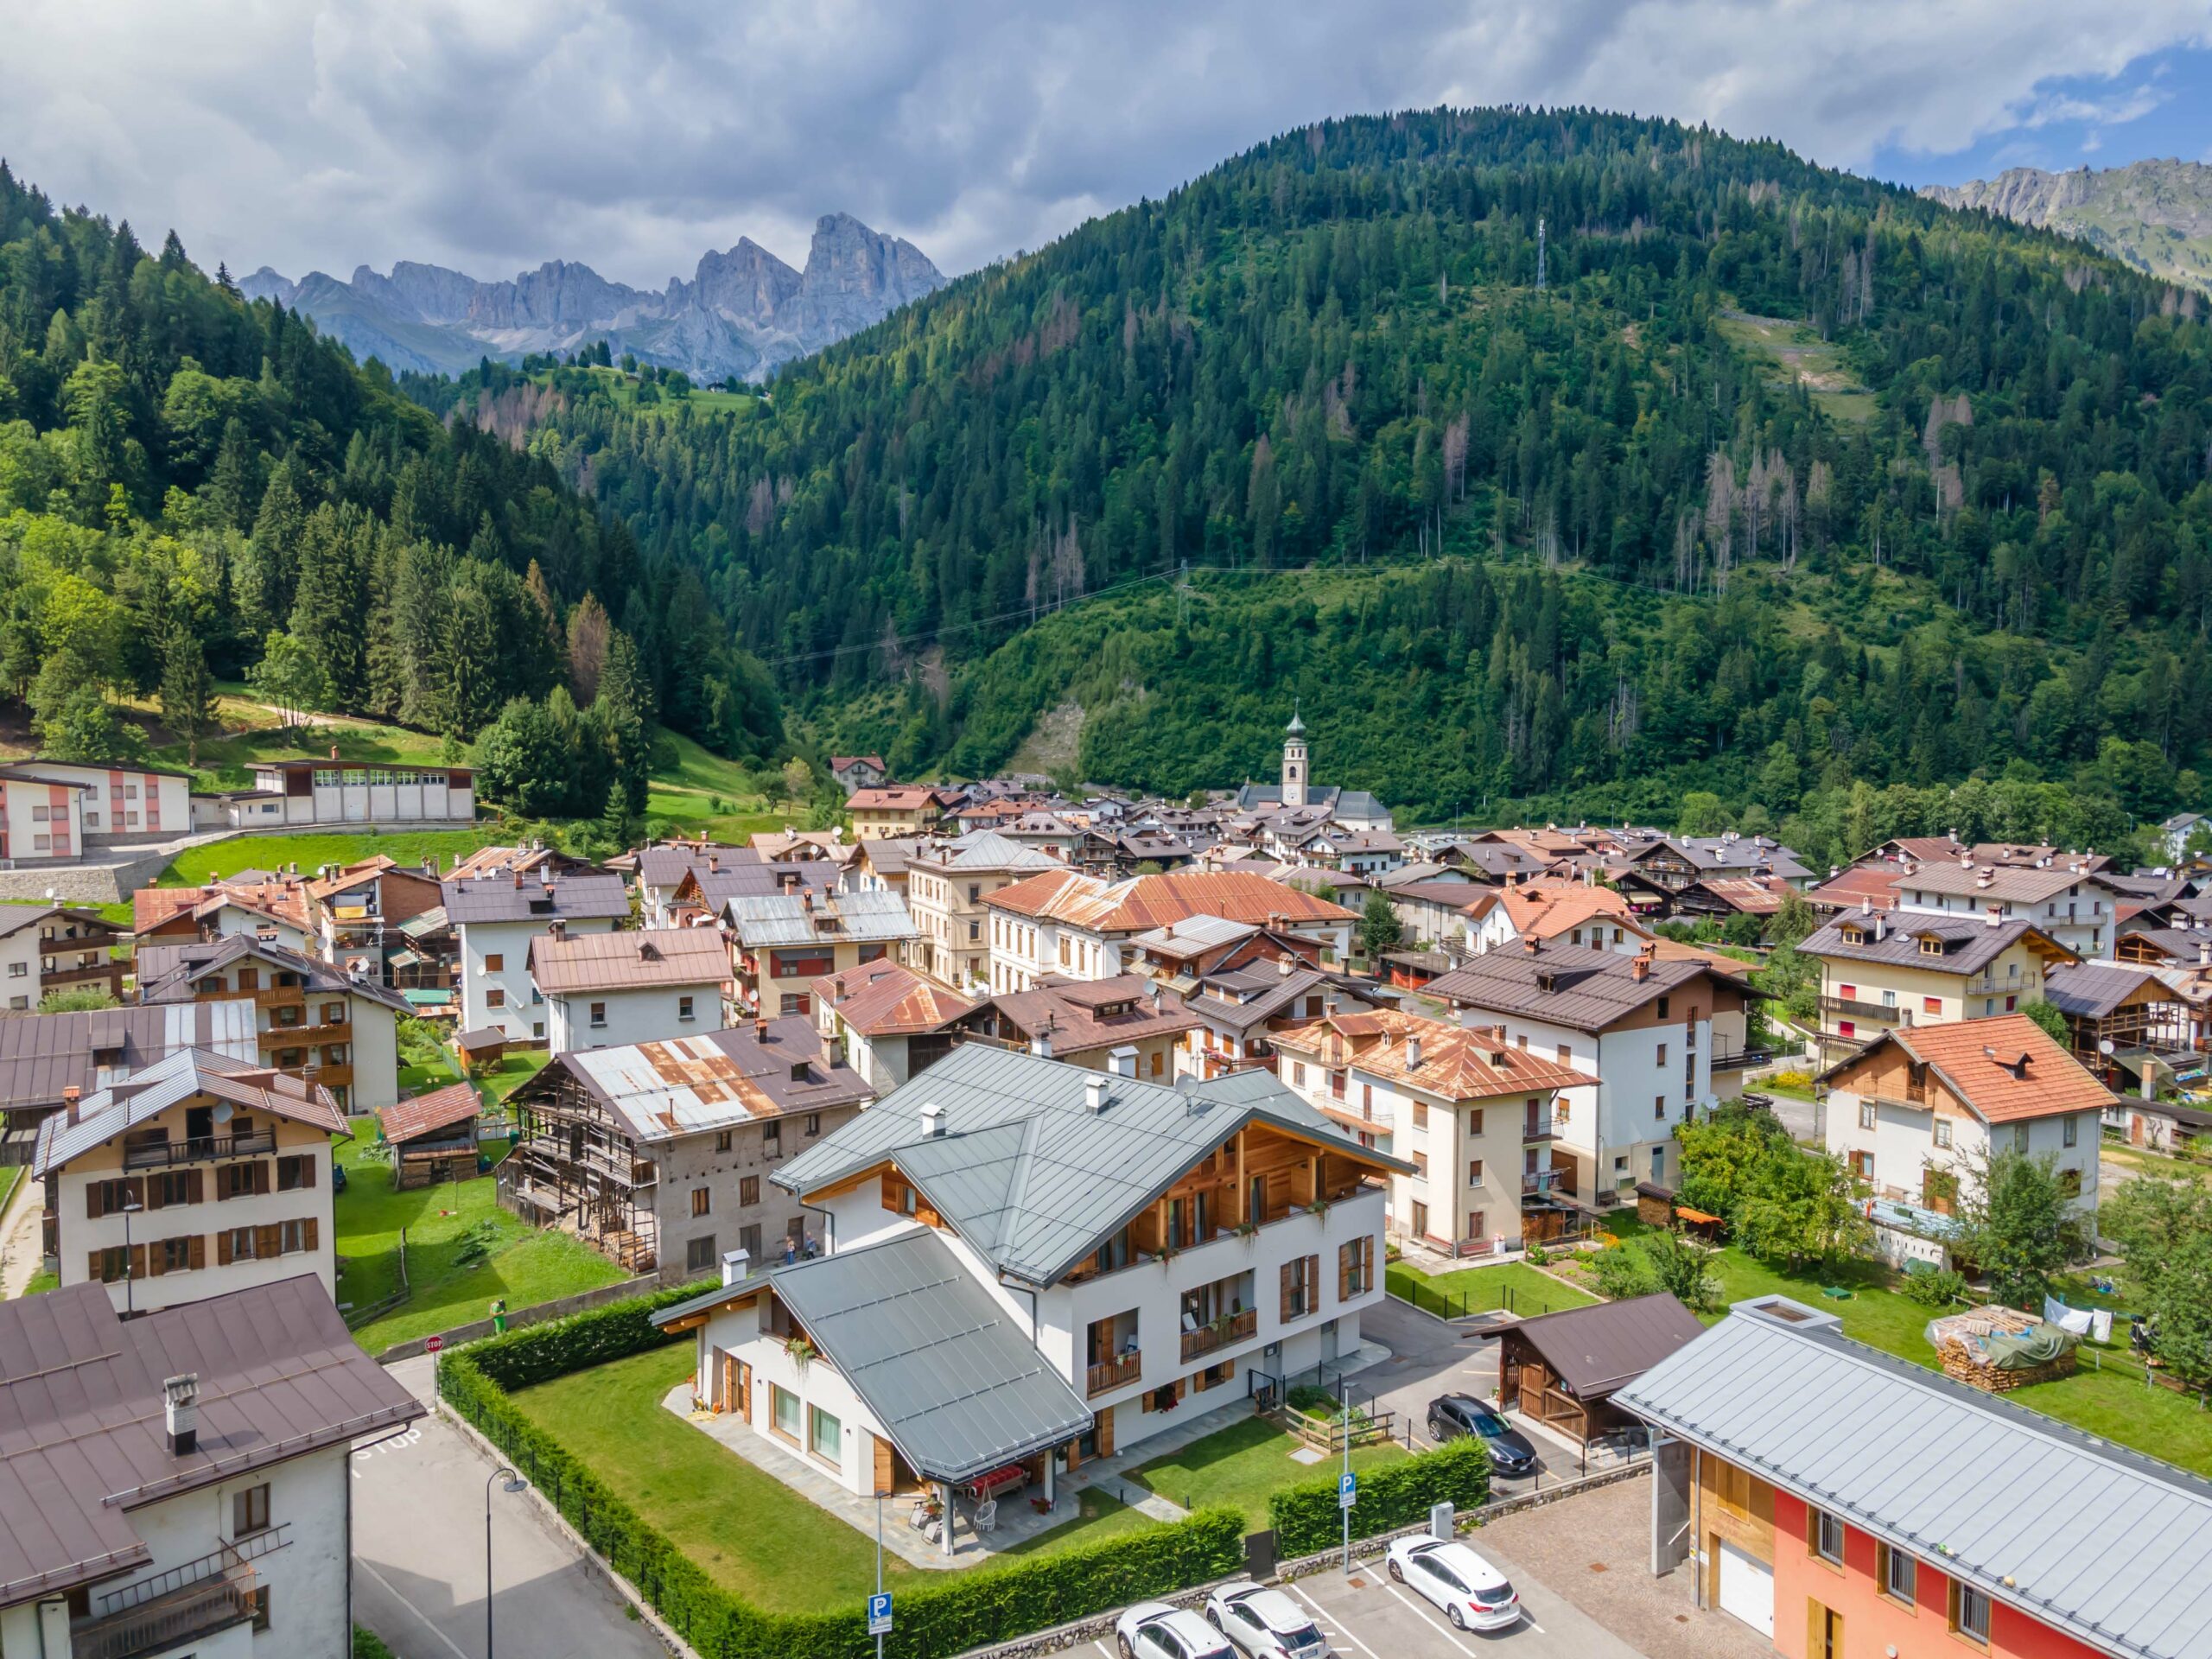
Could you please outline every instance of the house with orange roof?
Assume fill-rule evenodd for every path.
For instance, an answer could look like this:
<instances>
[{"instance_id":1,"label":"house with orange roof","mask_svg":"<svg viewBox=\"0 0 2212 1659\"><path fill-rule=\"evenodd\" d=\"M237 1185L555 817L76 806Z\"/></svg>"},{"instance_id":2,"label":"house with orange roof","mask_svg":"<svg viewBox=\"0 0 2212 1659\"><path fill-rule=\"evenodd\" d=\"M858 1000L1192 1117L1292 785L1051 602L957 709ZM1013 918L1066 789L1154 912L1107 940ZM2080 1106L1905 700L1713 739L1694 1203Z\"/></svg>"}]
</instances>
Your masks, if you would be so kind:
<instances>
[{"instance_id":1,"label":"house with orange roof","mask_svg":"<svg viewBox=\"0 0 2212 1659\"><path fill-rule=\"evenodd\" d=\"M143 942L173 944L218 939L242 934L299 951L308 951L316 931L310 915L308 885L291 871L254 871L199 887L142 888L132 893L133 933Z\"/></svg>"},{"instance_id":2,"label":"house with orange roof","mask_svg":"<svg viewBox=\"0 0 2212 1659\"><path fill-rule=\"evenodd\" d=\"M1046 871L982 895L988 915L989 986L994 992L1027 991L1048 975L1077 981L1113 977L1135 967L1137 937L1201 915L1264 928L1274 933L1315 941L1320 945L1324 963L1348 952L1357 917L1353 912L1291 885L1242 872L1191 870L1111 880L1071 870Z\"/></svg>"},{"instance_id":3,"label":"house with orange roof","mask_svg":"<svg viewBox=\"0 0 2212 1659\"><path fill-rule=\"evenodd\" d=\"M1386 1226L1391 1237L1458 1256L1489 1253L1499 1241L1557 1236L1566 1230L1571 1208L1551 1196L1560 1175L1551 1165L1557 1096L1561 1090L1593 1085L1595 1077L1511 1042L1502 1027L1461 1027L1388 1008L1333 1013L1275 1035L1278 1077L1355 1138L1411 1166L1391 1177Z\"/></svg>"},{"instance_id":4,"label":"house with orange roof","mask_svg":"<svg viewBox=\"0 0 2212 1659\"><path fill-rule=\"evenodd\" d=\"M2115 1096L2060 1044L2024 1014L2014 1014L1891 1030L1820 1075L1828 1087L1824 1136L1827 1150L1845 1159L1853 1175L1883 1198L1906 1200L1942 1214L1954 1213L1963 1180L1993 1153L2012 1152L2051 1157L2062 1183L2082 1213L2093 1216L2097 1201L2101 1118Z\"/></svg>"},{"instance_id":5,"label":"house with orange roof","mask_svg":"<svg viewBox=\"0 0 2212 1659\"><path fill-rule=\"evenodd\" d=\"M1478 953L1518 947L1523 940L1554 941L1630 956L1637 955L1653 938L1636 917L1628 899L1614 888L1579 882L1538 880L1478 892L1465 905L1468 944Z\"/></svg>"},{"instance_id":6,"label":"house with orange roof","mask_svg":"<svg viewBox=\"0 0 2212 1659\"><path fill-rule=\"evenodd\" d=\"M963 801L962 791L914 785L880 785L858 788L848 798L847 810L852 820L855 836L864 840L880 836L915 836L934 829L946 812Z\"/></svg>"},{"instance_id":7,"label":"house with orange roof","mask_svg":"<svg viewBox=\"0 0 2212 1659\"><path fill-rule=\"evenodd\" d=\"M953 1023L976 1007L975 1001L891 960L878 959L815 979L810 988L811 1013L827 1052L842 1058L870 1088L882 1094L899 1086L950 1052L955 1042Z\"/></svg>"}]
</instances>

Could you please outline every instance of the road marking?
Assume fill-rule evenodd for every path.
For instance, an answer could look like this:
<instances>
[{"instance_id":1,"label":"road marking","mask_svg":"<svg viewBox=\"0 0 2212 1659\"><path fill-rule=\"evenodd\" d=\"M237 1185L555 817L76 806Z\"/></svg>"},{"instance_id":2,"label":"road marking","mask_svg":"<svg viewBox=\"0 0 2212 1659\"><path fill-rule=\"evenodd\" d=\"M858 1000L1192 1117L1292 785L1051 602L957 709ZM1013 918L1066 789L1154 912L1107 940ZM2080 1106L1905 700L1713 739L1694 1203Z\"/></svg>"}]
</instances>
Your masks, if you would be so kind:
<instances>
[{"instance_id":1,"label":"road marking","mask_svg":"<svg viewBox=\"0 0 2212 1659\"><path fill-rule=\"evenodd\" d=\"M1455 1648L1472 1659L1473 1650L1462 1644L1445 1625L1432 1618L1411 1596L1399 1590L1395 1584L1386 1584L1384 1587L1433 1629Z\"/></svg>"},{"instance_id":2,"label":"road marking","mask_svg":"<svg viewBox=\"0 0 2212 1659\"><path fill-rule=\"evenodd\" d=\"M1373 1659L1379 1659L1374 1649L1367 1646L1351 1628L1348 1621L1341 1615L1330 1615L1309 1595L1294 1582L1288 1586L1318 1614L1333 1623L1340 1633Z\"/></svg>"},{"instance_id":3,"label":"road marking","mask_svg":"<svg viewBox=\"0 0 2212 1659\"><path fill-rule=\"evenodd\" d=\"M370 1561L357 1557L359 1565L404 1608L436 1637L457 1659L470 1659L470 1656L463 1650L420 1609L395 1588Z\"/></svg>"}]
</instances>

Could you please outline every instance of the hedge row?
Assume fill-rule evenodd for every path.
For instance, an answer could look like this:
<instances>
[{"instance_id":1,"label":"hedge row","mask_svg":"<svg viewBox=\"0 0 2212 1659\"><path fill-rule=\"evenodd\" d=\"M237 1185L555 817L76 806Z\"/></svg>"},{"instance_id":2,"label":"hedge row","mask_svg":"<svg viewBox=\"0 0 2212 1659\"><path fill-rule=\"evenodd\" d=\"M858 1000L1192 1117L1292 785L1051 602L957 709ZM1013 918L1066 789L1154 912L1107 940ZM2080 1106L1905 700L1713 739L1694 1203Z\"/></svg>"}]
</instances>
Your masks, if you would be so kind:
<instances>
[{"instance_id":1,"label":"hedge row","mask_svg":"<svg viewBox=\"0 0 2212 1659\"><path fill-rule=\"evenodd\" d=\"M589 1544L705 1659L872 1659L862 1605L828 1612L784 1614L760 1610L720 1586L607 1484L515 1406L503 1379L540 1381L668 1341L648 1318L681 1294L659 1292L459 1350L446 1356L439 1371L441 1397L502 1451ZM1231 1575L1243 1567L1243 1518L1235 1509L1211 1507L1178 1522L1037 1557L942 1575L899 1592L896 1624L886 1651L906 1659L955 1653Z\"/></svg>"},{"instance_id":2,"label":"hedge row","mask_svg":"<svg viewBox=\"0 0 2212 1659\"><path fill-rule=\"evenodd\" d=\"M1433 1504L1450 1500L1463 1512L1481 1507L1489 1494L1490 1466L1485 1446L1477 1436L1452 1439L1435 1449L1359 1472L1357 1503L1351 1513L1353 1535L1363 1537L1425 1522ZM1336 1475L1278 1490L1269 1498L1269 1512L1279 1557L1287 1560L1325 1550L1343 1539L1343 1520L1338 1500Z\"/></svg>"}]
</instances>

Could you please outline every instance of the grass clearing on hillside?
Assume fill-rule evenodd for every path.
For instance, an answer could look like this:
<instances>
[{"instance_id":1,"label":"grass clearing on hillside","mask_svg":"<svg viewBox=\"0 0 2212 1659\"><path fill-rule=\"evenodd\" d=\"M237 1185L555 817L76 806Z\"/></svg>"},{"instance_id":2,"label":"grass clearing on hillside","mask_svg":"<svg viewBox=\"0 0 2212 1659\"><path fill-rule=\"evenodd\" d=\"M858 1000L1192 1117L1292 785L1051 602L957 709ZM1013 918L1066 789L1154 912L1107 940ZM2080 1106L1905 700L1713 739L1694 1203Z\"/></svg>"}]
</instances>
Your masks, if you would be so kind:
<instances>
[{"instance_id":1,"label":"grass clearing on hillside","mask_svg":"<svg viewBox=\"0 0 2212 1659\"><path fill-rule=\"evenodd\" d=\"M1784 319L1729 311L1716 319L1716 327L1732 345L1754 355L1762 356L1783 369L1787 382L1805 384L1816 403L1836 421L1856 423L1870 420L1876 410L1875 398L1847 365L1839 349L1801 324Z\"/></svg>"}]
</instances>

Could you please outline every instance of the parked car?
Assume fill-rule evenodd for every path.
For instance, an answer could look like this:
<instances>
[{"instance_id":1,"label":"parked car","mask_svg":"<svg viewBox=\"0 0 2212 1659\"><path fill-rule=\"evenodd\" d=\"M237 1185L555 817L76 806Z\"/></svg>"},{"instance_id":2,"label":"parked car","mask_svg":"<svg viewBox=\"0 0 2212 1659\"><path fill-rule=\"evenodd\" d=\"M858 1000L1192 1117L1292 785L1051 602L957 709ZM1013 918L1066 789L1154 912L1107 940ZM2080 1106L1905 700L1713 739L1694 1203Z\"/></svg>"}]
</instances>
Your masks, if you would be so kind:
<instances>
[{"instance_id":1,"label":"parked car","mask_svg":"<svg viewBox=\"0 0 2212 1659\"><path fill-rule=\"evenodd\" d=\"M334 1192L343 1192L347 1190L348 1175L345 1166L334 1159L331 1166L331 1180Z\"/></svg>"},{"instance_id":2,"label":"parked car","mask_svg":"<svg viewBox=\"0 0 2212 1659\"><path fill-rule=\"evenodd\" d=\"M1532 1443L1489 1404L1468 1394L1453 1394L1439 1396L1429 1405L1427 1420L1429 1436L1439 1442L1469 1433L1481 1437L1488 1447L1493 1469L1500 1474L1518 1477L1535 1472L1537 1455Z\"/></svg>"},{"instance_id":3,"label":"parked car","mask_svg":"<svg viewBox=\"0 0 2212 1659\"><path fill-rule=\"evenodd\" d=\"M1224 1637L1197 1613L1163 1602L1142 1602L1131 1606L1116 1622L1116 1631L1121 1659L1236 1659Z\"/></svg>"},{"instance_id":4,"label":"parked car","mask_svg":"<svg viewBox=\"0 0 2212 1659\"><path fill-rule=\"evenodd\" d=\"M1398 1540L1389 1547L1386 1568L1391 1580L1408 1586L1438 1605L1455 1629L1479 1630L1505 1630L1522 1617L1517 1593L1504 1575L1471 1548L1462 1543L1416 1535Z\"/></svg>"},{"instance_id":5,"label":"parked car","mask_svg":"<svg viewBox=\"0 0 2212 1659\"><path fill-rule=\"evenodd\" d=\"M1229 1585L1211 1593L1205 1606L1205 1619L1249 1659L1332 1659L1332 1649L1313 1621L1289 1596L1281 1591L1246 1581Z\"/></svg>"}]
</instances>

